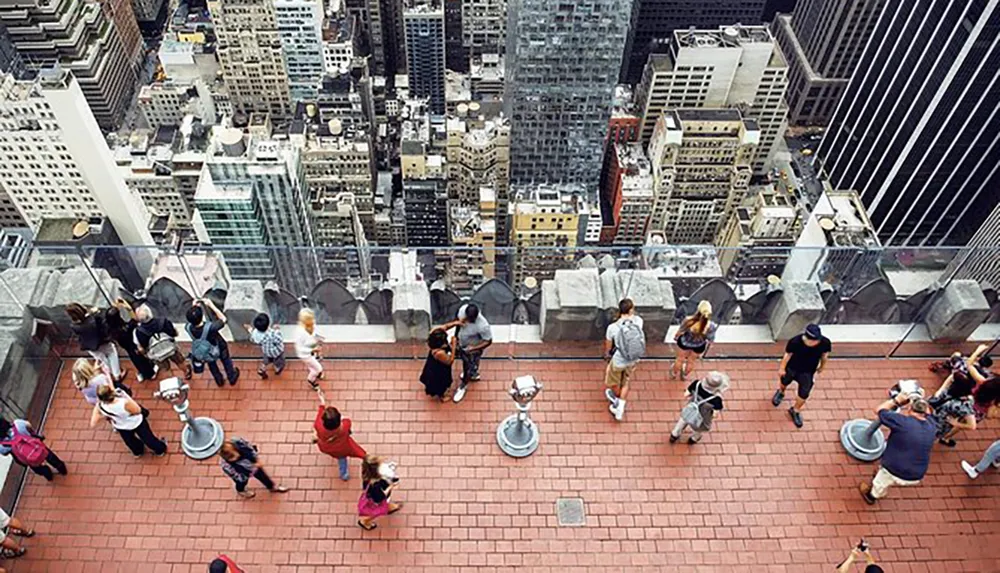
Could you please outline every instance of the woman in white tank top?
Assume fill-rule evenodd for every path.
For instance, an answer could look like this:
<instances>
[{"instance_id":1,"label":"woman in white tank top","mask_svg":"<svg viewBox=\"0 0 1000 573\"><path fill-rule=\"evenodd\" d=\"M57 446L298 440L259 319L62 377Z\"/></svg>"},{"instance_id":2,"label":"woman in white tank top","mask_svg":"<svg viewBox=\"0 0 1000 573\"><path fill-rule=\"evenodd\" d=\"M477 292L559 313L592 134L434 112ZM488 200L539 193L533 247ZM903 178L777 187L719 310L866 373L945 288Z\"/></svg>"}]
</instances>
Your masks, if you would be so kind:
<instances>
[{"instance_id":1,"label":"woman in white tank top","mask_svg":"<svg viewBox=\"0 0 1000 573\"><path fill-rule=\"evenodd\" d=\"M141 406L122 392L117 392L111 385L103 385L96 390L98 400L93 411L90 423L91 427L95 426L103 417L109 421L122 438L135 457L142 457L147 446L157 457L166 454L167 446L165 438L157 438L151 429L146 418L147 414Z\"/></svg>"}]
</instances>

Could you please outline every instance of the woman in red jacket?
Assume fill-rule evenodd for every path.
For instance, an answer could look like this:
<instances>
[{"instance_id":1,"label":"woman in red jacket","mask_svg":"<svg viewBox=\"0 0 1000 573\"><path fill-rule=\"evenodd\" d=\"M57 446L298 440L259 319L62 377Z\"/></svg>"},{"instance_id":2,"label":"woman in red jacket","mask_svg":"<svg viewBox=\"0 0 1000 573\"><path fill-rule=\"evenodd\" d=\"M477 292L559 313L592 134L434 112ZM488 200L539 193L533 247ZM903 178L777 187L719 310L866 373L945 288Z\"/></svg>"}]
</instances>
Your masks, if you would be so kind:
<instances>
[{"instance_id":1,"label":"woman in red jacket","mask_svg":"<svg viewBox=\"0 0 1000 573\"><path fill-rule=\"evenodd\" d=\"M320 451L338 459L340 477L344 482L350 479L347 457L364 458L367 453L351 438L351 420L342 417L340 412L334 407L326 405L325 396L318 386L316 390L320 404L314 424L314 441Z\"/></svg>"}]
</instances>

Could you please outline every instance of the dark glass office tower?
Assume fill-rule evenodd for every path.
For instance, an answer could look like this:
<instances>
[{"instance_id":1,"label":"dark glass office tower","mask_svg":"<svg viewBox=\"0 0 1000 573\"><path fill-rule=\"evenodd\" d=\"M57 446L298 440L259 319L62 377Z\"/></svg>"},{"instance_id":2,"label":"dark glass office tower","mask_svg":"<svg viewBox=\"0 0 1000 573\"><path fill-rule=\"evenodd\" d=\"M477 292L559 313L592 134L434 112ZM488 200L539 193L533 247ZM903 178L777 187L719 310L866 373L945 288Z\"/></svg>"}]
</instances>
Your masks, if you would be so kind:
<instances>
[{"instance_id":1,"label":"dark glass office tower","mask_svg":"<svg viewBox=\"0 0 1000 573\"><path fill-rule=\"evenodd\" d=\"M996 0L911 0L888 3L816 155L835 189L858 191L883 245L962 245L968 242L1000 200L1000 40L1000 3Z\"/></svg>"},{"instance_id":2,"label":"dark glass office tower","mask_svg":"<svg viewBox=\"0 0 1000 573\"><path fill-rule=\"evenodd\" d=\"M673 31L691 28L702 29L713 29L733 24L756 25L761 23L766 1L762 0L634 0L620 77L621 82L634 85L639 82L650 53L664 53L669 47Z\"/></svg>"}]
</instances>

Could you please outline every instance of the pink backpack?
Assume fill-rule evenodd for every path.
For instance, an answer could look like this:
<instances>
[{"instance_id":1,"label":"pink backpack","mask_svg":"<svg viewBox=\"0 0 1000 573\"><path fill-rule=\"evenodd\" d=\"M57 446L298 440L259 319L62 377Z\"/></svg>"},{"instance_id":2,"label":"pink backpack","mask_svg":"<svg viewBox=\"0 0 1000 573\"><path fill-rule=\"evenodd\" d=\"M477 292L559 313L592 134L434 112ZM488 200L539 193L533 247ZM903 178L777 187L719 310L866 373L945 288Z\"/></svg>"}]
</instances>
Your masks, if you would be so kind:
<instances>
[{"instance_id":1,"label":"pink backpack","mask_svg":"<svg viewBox=\"0 0 1000 573\"><path fill-rule=\"evenodd\" d=\"M13 430L13 440L0 442L0 443L11 448L12 455L20 462L30 467L36 467L44 464L49 452L44 443L37 437L27 434L22 434L15 427Z\"/></svg>"}]
</instances>

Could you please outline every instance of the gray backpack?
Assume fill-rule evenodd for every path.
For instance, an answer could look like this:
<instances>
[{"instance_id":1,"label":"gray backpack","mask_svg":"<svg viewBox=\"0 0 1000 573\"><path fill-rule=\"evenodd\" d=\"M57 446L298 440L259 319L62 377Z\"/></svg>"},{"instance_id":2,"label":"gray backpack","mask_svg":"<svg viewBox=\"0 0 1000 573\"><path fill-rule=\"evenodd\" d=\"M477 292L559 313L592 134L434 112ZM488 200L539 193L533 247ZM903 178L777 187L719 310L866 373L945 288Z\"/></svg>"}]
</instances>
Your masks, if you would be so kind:
<instances>
[{"instance_id":1,"label":"gray backpack","mask_svg":"<svg viewBox=\"0 0 1000 573\"><path fill-rule=\"evenodd\" d=\"M646 349L646 339L642 328L632 320L627 319L620 322L618 333L614 340L616 353L617 351L626 362L632 363L637 361L645 355Z\"/></svg>"}]
</instances>

